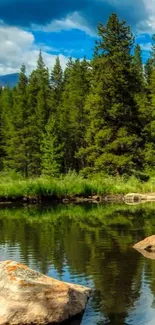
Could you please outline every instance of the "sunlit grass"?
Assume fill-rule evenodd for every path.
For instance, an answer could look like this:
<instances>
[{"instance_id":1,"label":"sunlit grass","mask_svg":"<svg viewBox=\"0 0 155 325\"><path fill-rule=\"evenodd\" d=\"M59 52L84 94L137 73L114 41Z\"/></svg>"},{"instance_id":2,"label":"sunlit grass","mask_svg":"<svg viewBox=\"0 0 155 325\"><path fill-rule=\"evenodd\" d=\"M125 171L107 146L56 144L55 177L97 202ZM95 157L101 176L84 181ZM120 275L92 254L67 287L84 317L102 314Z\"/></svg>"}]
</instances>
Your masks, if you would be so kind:
<instances>
[{"instance_id":1,"label":"sunlit grass","mask_svg":"<svg viewBox=\"0 0 155 325\"><path fill-rule=\"evenodd\" d=\"M14 175L14 177L9 177L3 174L0 178L0 197L4 197L8 198L15 197L15 198L27 196L53 196L57 197L76 196L74 195L81 196L104 195L111 194L122 194L133 193L137 192L142 193L155 192L155 177L151 177L148 182L142 182L134 177L131 177L128 179L121 177L116 178L108 176L100 176L98 175L91 178L85 179L81 176L74 173L70 173L64 176L60 176L59 178L45 178L41 177L36 179L30 179L26 180L21 177Z\"/></svg>"}]
</instances>

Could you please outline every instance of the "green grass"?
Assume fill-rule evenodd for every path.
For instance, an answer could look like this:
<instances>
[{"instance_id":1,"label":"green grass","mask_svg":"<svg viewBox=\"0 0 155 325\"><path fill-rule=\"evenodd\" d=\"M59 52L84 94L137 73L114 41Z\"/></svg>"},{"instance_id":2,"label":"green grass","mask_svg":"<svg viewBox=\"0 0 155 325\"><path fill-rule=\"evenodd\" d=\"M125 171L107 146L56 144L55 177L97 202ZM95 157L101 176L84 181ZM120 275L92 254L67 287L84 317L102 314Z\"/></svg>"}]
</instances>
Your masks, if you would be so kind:
<instances>
[{"instance_id":1,"label":"green grass","mask_svg":"<svg viewBox=\"0 0 155 325\"><path fill-rule=\"evenodd\" d=\"M101 176L97 175L92 178L86 179L74 173L70 173L64 176L60 176L60 178L45 178L41 177L36 179L30 179L26 180L16 174L11 175L0 174L0 198L4 197L9 198L15 197L16 198L26 196L54 196L58 197L67 196L75 196L73 195L82 196L100 195L111 194L124 194L136 192L142 193L149 192L155 192L155 177L151 177L148 182L142 182L134 177L130 177L127 181L124 177L118 177L116 178L108 176Z\"/></svg>"}]
</instances>

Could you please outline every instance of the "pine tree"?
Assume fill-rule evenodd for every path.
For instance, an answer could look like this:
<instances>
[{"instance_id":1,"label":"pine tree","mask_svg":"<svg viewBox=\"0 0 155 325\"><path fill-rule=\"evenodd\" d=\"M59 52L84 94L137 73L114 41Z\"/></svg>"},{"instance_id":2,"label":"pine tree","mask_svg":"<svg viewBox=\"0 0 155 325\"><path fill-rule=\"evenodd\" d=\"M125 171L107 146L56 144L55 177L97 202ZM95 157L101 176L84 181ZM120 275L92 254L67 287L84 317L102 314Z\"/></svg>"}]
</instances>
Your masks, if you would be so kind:
<instances>
[{"instance_id":1,"label":"pine tree","mask_svg":"<svg viewBox=\"0 0 155 325\"><path fill-rule=\"evenodd\" d=\"M135 95L135 99L138 107L139 115L139 122L141 126L141 128L142 130L145 126L147 121L148 112L149 114L148 109L149 104L148 101L148 89L144 73L142 58L142 51L140 46L138 45L136 45L132 62L133 66L133 72L135 76L134 83L135 81L135 86L136 90ZM143 134L143 129L142 132Z\"/></svg>"},{"instance_id":2,"label":"pine tree","mask_svg":"<svg viewBox=\"0 0 155 325\"><path fill-rule=\"evenodd\" d=\"M27 120L27 84L28 80L26 74L26 70L25 65L22 65L17 86L12 90L13 100L12 109L11 113L4 111L4 122L7 127L5 131L6 139L6 166L10 168L23 173L27 178L27 159L26 144L27 128L26 124ZM5 114L9 114L8 117Z\"/></svg>"},{"instance_id":3,"label":"pine tree","mask_svg":"<svg viewBox=\"0 0 155 325\"><path fill-rule=\"evenodd\" d=\"M41 146L42 158L42 173L43 175L54 176L59 176L60 173L62 168L63 147L63 144L60 144L58 134L59 134L57 122L53 115L51 116L45 128L45 132L43 135Z\"/></svg>"},{"instance_id":4,"label":"pine tree","mask_svg":"<svg viewBox=\"0 0 155 325\"><path fill-rule=\"evenodd\" d=\"M51 80L50 78L51 84L51 106L52 112L57 112L58 110L58 108L61 102L62 97L63 85L63 71L60 62L59 57L57 57L56 60L55 64L51 73Z\"/></svg>"},{"instance_id":5,"label":"pine tree","mask_svg":"<svg viewBox=\"0 0 155 325\"><path fill-rule=\"evenodd\" d=\"M150 86L151 78L155 65L155 33L152 37L152 46L150 54L151 55L148 59L145 65L144 71L145 69L145 75L146 81L148 85L148 87Z\"/></svg>"},{"instance_id":6,"label":"pine tree","mask_svg":"<svg viewBox=\"0 0 155 325\"><path fill-rule=\"evenodd\" d=\"M42 128L46 123L49 117L49 94L50 90L49 77L49 72L43 61L42 52L40 51L37 63L37 68L35 71L37 82L38 89L37 100L37 108L36 106L37 120L38 126Z\"/></svg>"},{"instance_id":7,"label":"pine tree","mask_svg":"<svg viewBox=\"0 0 155 325\"><path fill-rule=\"evenodd\" d=\"M61 67L59 57L57 57L53 68L51 73L50 84L49 107L50 108L49 113L49 118L45 128L45 132L43 133L43 137L41 145L42 161L42 173L46 175L58 175L61 169L60 160L62 164L63 148L63 140L60 136L60 113L59 109L61 104L62 99L63 83L63 71ZM61 153L59 152L61 148Z\"/></svg>"},{"instance_id":8,"label":"pine tree","mask_svg":"<svg viewBox=\"0 0 155 325\"><path fill-rule=\"evenodd\" d=\"M143 70L142 54L140 46L135 46L133 56L134 38L125 21L120 21L116 14L111 14L106 26L99 24L98 28L99 38L96 44L92 61L88 63L85 57L82 61L69 58L64 74L58 57L50 74L45 64L40 50L36 68L30 75L28 80L24 64L21 68L18 85L12 89L6 88L0 90L0 170L10 168L20 172L27 177L43 175L57 176L62 172L67 172L71 170L82 171L86 174L93 172L105 172L113 175L126 174L136 174L144 168L155 168L155 36L153 36L153 44L151 54Z\"/></svg>"},{"instance_id":9,"label":"pine tree","mask_svg":"<svg viewBox=\"0 0 155 325\"><path fill-rule=\"evenodd\" d=\"M134 71L137 75L139 83L144 82L144 74L143 67L142 56L142 52L141 48L139 44L138 44L135 46L133 59L132 62L133 60L132 64L133 62Z\"/></svg>"},{"instance_id":10,"label":"pine tree","mask_svg":"<svg viewBox=\"0 0 155 325\"><path fill-rule=\"evenodd\" d=\"M16 90L12 90L7 87L5 87L2 92L1 97L1 122L2 130L1 128L2 138L2 144L4 153L3 162L3 168L6 169L10 168L10 158L13 159L11 158L9 153L12 139L12 135L14 131L13 122L14 118L13 103L13 99L15 91Z\"/></svg>"},{"instance_id":11,"label":"pine tree","mask_svg":"<svg viewBox=\"0 0 155 325\"><path fill-rule=\"evenodd\" d=\"M98 28L100 39L97 43L94 55L92 76L94 76L91 85L90 93L86 102L86 110L89 116L89 126L86 133L86 147L80 150L81 157L85 160L87 170L98 172L103 171L113 174L131 173L137 168L141 168L141 152L139 148L140 144L137 105L135 101L134 75L132 67L132 61L131 50L134 43L134 39L129 27L126 25L125 21L119 21L117 14L112 14L107 23L105 28L101 23Z\"/></svg>"},{"instance_id":12,"label":"pine tree","mask_svg":"<svg viewBox=\"0 0 155 325\"><path fill-rule=\"evenodd\" d=\"M66 84L69 79L70 75L70 74L72 71L72 69L74 65L74 59L73 61L72 57L70 57L66 65L66 67L64 71L64 84Z\"/></svg>"},{"instance_id":13,"label":"pine tree","mask_svg":"<svg viewBox=\"0 0 155 325\"><path fill-rule=\"evenodd\" d=\"M144 140L145 144L144 156L145 160L145 166L148 170L155 167L155 35L153 35L153 39L152 37L153 43L151 53L151 57L148 59L147 64L147 69L145 66L145 71L147 71L147 75L146 75L148 86L148 97L149 95L148 108L144 116L145 122L143 132L145 136Z\"/></svg>"},{"instance_id":14,"label":"pine tree","mask_svg":"<svg viewBox=\"0 0 155 325\"><path fill-rule=\"evenodd\" d=\"M153 59L152 58L148 58L147 62L146 63L144 68L145 74L145 78L148 85L150 84L150 78L153 68Z\"/></svg>"},{"instance_id":15,"label":"pine tree","mask_svg":"<svg viewBox=\"0 0 155 325\"><path fill-rule=\"evenodd\" d=\"M3 149L4 142L3 127L2 111L2 89L0 86L0 171L4 170L3 169L4 152L4 147Z\"/></svg>"},{"instance_id":16,"label":"pine tree","mask_svg":"<svg viewBox=\"0 0 155 325\"><path fill-rule=\"evenodd\" d=\"M27 124L28 122L28 127L29 133L27 137L27 141L29 161L28 163L29 175L36 176L41 175L41 149L40 149L42 138L42 134L45 130L45 126L49 117L50 107L49 109L50 97L50 92L49 73L43 61L42 54L40 51L39 56L37 63L37 69L32 72L29 79L28 88L28 108L29 114Z\"/></svg>"},{"instance_id":17,"label":"pine tree","mask_svg":"<svg viewBox=\"0 0 155 325\"><path fill-rule=\"evenodd\" d=\"M60 108L60 126L62 137L64 140L64 168L65 172L69 171L70 169L74 169L78 171L81 167L82 162L76 156L76 154L83 143L84 136L85 132L85 114L84 109L85 99L88 93L89 89L89 83L88 72L89 66L88 62L84 59L81 63L78 59L74 63L70 61L65 72L65 82L63 95L62 100L62 104Z\"/></svg>"},{"instance_id":18,"label":"pine tree","mask_svg":"<svg viewBox=\"0 0 155 325\"><path fill-rule=\"evenodd\" d=\"M28 79L26 75L26 68L24 64L23 63L19 76L19 80L16 88L14 91L13 113L12 126L11 128L12 130L10 145L8 147L8 153L9 163L10 167L18 171L22 172L25 176L26 177L28 177L27 158L26 138L28 133L27 128L27 87Z\"/></svg>"}]
</instances>

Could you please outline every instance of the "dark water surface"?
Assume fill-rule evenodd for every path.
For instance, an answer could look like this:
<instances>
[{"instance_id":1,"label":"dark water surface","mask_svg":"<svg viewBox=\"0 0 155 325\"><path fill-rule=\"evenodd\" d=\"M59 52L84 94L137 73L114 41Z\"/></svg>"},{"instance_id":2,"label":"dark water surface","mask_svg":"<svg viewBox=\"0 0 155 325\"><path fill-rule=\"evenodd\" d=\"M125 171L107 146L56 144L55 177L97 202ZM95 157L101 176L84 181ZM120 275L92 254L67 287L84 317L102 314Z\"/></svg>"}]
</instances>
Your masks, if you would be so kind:
<instances>
[{"instance_id":1,"label":"dark water surface","mask_svg":"<svg viewBox=\"0 0 155 325\"><path fill-rule=\"evenodd\" d=\"M81 325L155 325L155 260L145 258L132 248L132 245L145 237L155 233L155 204L132 206L111 204L106 205L72 206L74 205L51 207L39 207L35 206L23 207L0 207L0 260L11 259L19 261L41 272L65 281L86 285L94 289L93 296L89 302L85 313L82 320ZM80 324L76 320L73 324Z\"/></svg>"}]
</instances>

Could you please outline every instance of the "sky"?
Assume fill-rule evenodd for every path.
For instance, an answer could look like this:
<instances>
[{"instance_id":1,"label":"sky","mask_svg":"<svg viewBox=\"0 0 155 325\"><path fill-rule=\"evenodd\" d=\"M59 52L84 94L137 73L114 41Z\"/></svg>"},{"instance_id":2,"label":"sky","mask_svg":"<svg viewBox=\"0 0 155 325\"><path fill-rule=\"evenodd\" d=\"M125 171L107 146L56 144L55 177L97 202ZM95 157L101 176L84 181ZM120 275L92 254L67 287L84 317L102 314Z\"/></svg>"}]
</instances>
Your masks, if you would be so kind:
<instances>
[{"instance_id":1,"label":"sky","mask_svg":"<svg viewBox=\"0 0 155 325\"><path fill-rule=\"evenodd\" d=\"M89 60L92 55L95 41L97 37L97 26L99 22L105 24L110 14L114 12L118 14L119 18L127 21L136 37L136 43L141 45L143 52L143 57L144 63L148 57L151 47L151 42L152 36L155 32L155 0L0 0L0 42L1 46L0 53L0 75L4 74L18 72L22 64L25 63L29 74L36 66L36 62L40 48L42 51L44 61L51 70L58 55L64 69L69 57L78 58L85 56Z\"/></svg>"}]
</instances>

